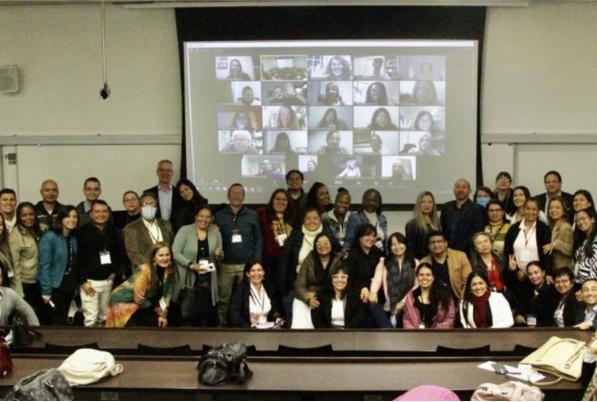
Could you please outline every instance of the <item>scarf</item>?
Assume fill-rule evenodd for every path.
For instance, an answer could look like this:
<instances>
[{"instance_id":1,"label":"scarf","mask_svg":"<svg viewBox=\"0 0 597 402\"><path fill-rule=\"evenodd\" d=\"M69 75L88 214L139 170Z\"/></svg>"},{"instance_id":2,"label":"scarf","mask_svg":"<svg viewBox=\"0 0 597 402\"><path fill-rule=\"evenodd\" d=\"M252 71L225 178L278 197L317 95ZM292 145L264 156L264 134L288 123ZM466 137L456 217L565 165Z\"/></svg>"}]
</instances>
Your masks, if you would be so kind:
<instances>
[{"instance_id":1,"label":"scarf","mask_svg":"<svg viewBox=\"0 0 597 402\"><path fill-rule=\"evenodd\" d=\"M315 231L311 231L305 228L304 224L301 229L304 236L299 253L298 259L298 263L296 269L297 274L303 261L314 248L314 241L316 236L323 231L323 224L317 229Z\"/></svg>"},{"instance_id":2,"label":"scarf","mask_svg":"<svg viewBox=\"0 0 597 402\"><path fill-rule=\"evenodd\" d=\"M470 301L473 306L473 317L475 324L477 328L484 328L488 327L487 318L487 310L489 306L489 302L490 292L486 291L483 295L479 297L472 295Z\"/></svg>"}]
</instances>

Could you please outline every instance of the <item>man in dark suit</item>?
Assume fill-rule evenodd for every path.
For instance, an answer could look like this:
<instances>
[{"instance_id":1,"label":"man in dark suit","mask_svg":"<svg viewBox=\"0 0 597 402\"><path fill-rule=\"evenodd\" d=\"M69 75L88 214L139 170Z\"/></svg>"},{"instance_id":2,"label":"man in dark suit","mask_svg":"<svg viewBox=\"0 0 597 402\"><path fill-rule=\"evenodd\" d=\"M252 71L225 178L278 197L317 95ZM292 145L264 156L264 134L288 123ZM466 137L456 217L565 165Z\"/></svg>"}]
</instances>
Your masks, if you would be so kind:
<instances>
[{"instance_id":1,"label":"man in dark suit","mask_svg":"<svg viewBox=\"0 0 597 402\"><path fill-rule=\"evenodd\" d=\"M172 184L172 180L174 172L172 162L169 160L162 160L158 163L156 173L158 177L159 181L158 185L150 188L143 191L143 193L149 192L154 194L158 200L158 208L157 217L169 221L172 219L174 210L178 208L182 202L180 195L176 189Z\"/></svg>"},{"instance_id":2,"label":"man in dark suit","mask_svg":"<svg viewBox=\"0 0 597 402\"><path fill-rule=\"evenodd\" d=\"M124 240L126 253L133 266L137 266L143 263L152 263L148 260L154 244L160 241L170 245L173 239L173 234L170 222L157 218L156 215L158 207L158 203L156 197L151 193L146 193L141 197L142 217L128 224L124 229Z\"/></svg>"},{"instance_id":3,"label":"man in dark suit","mask_svg":"<svg viewBox=\"0 0 597 402\"><path fill-rule=\"evenodd\" d=\"M540 209L544 211L547 216L549 211L547 210L549 199L555 196L561 196L566 204L568 211L568 216L572 218L574 214L573 209L573 196L570 194L562 191L562 178L559 172L553 170L547 172L544 176L544 181L546 192L538 195L535 197L538 201Z\"/></svg>"}]
</instances>

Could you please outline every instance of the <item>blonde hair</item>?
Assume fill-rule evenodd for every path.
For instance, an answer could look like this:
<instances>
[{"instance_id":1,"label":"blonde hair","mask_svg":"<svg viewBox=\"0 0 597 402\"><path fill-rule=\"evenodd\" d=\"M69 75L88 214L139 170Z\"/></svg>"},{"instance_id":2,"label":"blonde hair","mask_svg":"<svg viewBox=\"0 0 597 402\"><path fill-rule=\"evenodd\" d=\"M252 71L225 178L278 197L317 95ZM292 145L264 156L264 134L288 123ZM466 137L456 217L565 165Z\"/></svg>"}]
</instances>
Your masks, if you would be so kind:
<instances>
[{"instance_id":1,"label":"blonde hair","mask_svg":"<svg viewBox=\"0 0 597 402\"><path fill-rule=\"evenodd\" d=\"M425 216L421 210L421 204L425 196L430 196L433 202L433 206L430 215L430 219L433 226L441 231L441 227L437 212L437 206L433 194L429 191L423 191L417 196L413 211L413 219L419 232L427 230L427 220Z\"/></svg>"}]
</instances>

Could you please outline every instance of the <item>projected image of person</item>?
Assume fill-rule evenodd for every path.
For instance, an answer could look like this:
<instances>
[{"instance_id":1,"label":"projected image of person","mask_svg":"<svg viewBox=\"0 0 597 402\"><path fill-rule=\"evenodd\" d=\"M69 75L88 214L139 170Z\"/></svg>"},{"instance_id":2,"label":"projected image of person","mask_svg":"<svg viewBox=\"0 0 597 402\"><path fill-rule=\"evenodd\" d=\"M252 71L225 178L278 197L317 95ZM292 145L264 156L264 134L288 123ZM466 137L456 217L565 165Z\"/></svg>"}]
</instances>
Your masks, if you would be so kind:
<instances>
[{"instance_id":1,"label":"projected image of person","mask_svg":"<svg viewBox=\"0 0 597 402\"><path fill-rule=\"evenodd\" d=\"M222 150L221 152L228 153L255 154L259 153L258 152L253 142L253 139L250 132L246 130L236 130L232 132L230 141Z\"/></svg>"},{"instance_id":2,"label":"projected image of person","mask_svg":"<svg viewBox=\"0 0 597 402\"><path fill-rule=\"evenodd\" d=\"M274 167L269 159L265 159L260 163L259 167L259 171L258 175L278 180L283 179L284 175L281 170L278 166Z\"/></svg>"},{"instance_id":3,"label":"projected image of person","mask_svg":"<svg viewBox=\"0 0 597 402\"><path fill-rule=\"evenodd\" d=\"M296 113L292 107L284 105L279 108L277 115L277 128L280 128L297 130L301 128L301 124L300 124Z\"/></svg>"},{"instance_id":4,"label":"projected image of person","mask_svg":"<svg viewBox=\"0 0 597 402\"><path fill-rule=\"evenodd\" d=\"M238 130L246 130L250 132L254 132L256 128L252 127L251 118L248 112L243 111L239 111L234 113L231 123L231 129Z\"/></svg>"},{"instance_id":5,"label":"projected image of person","mask_svg":"<svg viewBox=\"0 0 597 402\"><path fill-rule=\"evenodd\" d=\"M411 162L407 160L397 160L392 163L392 175L391 177L396 179L403 180L413 180Z\"/></svg>"},{"instance_id":6,"label":"projected image of person","mask_svg":"<svg viewBox=\"0 0 597 402\"><path fill-rule=\"evenodd\" d=\"M270 96L267 100L267 104L272 105L305 105L307 101L303 94L306 90L306 84L302 84L303 86L297 89L291 82L287 82L282 84L274 86L271 90Z\"/></svg>"},{"instance_id":7,"label":"projected image of person","mask_svg":"<svg viewBox=\"0 0 597 402\"><path fill-rule=\"evenodd\" d=\"M274 147L270 149L269 153L283 153L288 155L292 155L296 156L296 153L292 149L290 143L290 138L286 132L282 132L277 135L275 142Z\"/></svg>"},{"instance_id":8,"label":"projected image of person","mask_svg":"<svg viewBox=\"0 0 597 402\"><path fill-rule=\"evenodd\" d=\"M409 151L409 154L423 156L441 156L442 154L438 150L434 148L433 141L433 135L429 132L427 132L419 138L418 145L418 149Z\"/></svg>"},{"instance_id":9,"label":"projected image of person","mask_svg":"<svg viewBox=\"0 0 597 402\"><path fill-rule=\"evenodd\" d=\"M390 114L386 108L378 108L374 113L369 124L368 128L372 130L398 130L397 126L392 122Z\"/></svg>"},{"instance_id":10,"label":"projected image of person","mask_svg":"<svg viewBox=\"0 0 597 402\"><path fill-rule=\"evenodd\" d=\"M316 161L312 159L310 159L307 164L307 170L308 171L304 172L305 181L310 182L317 179L318 175L319 177L318 165Z\"/></svg>"},{"instance_id":11,"label":"projected image of person","mask_svg":"<svg viewBox=\"0 0 597 402\"><path fill-rule=\"evenodd\" d=\"M346 158L346 162L344 170L336 177L361 177L361 173L360 168L357 163L357 161L355 157L350 156Z\"/></svg>"},{"instance_id":12,"label":"projected image of person","mask_svg":"<svg viewBox=\"0 0 597 402\"><path fill-rule=\"evenodd\" d=\"M230 80L250 81L251 79L247 73L243 72L243 68L241 62L237 59L232 59L230 62L229 69L229 73L227 78Z\"/></svg>"},{"instance_id":13,"label":"projected image of person","mask_svg":"<svg viewBox=\"0 0 597 402\"><path fill-rule=\"evenodd\" d=\"M400 76L399 71L399 64L395 57L394 59L393 57L391 58L387 58L386 61L385 71L388 78L394 80L398 80Z\"/></svg>"},{"instance_id":14,"label":"projected image of person","mask_svg":"<svg viewBox=\"0 0 597 402\"><path fill-rule=\"evenodd\" d=\"M382 155L387 155L391 154L391 152L389 148L383 144L383 142L382 137L375 133L372 133L370 139L370 144L371 150L373 154Z\"/></svg>"},{"instance_id":15,"label":"projected image of person","mask_svg":"<svg viewBox=\"0 0 597 402\"><path fill-rule=\"evenodd\" d=\"M247 86L242 89L242 96L239 98L237 98L237 102L241 103L246 106L261 105L261 101L258 97L257 99L254 95L254 92L252 88L248 86Z\"/></svg>"},{"instance_id":16,"label":"projected image of person","mask_svg":"<svg viewBox=\"0 0 597 402\"><path fill-rule=\"evenodd\" d=\"M342 80L352 80L352 71L351 66L349 62L343 58L339 56L333 56L329 61L326 68L325 79Z\"/></svg>"},{"instance_id":17,"label":"projected image of person","mask_svg":"<svg viewBox=\"0 0 597 402\"><path fill-rule=\"evenodd\" d=\"M319 102L326 105L335 106L344 106L345 104L340 94L339 85L333 82L331 82L326 85L325 90L325 95L318 98Z\"/></svg>"},{"instance_id":18,"label":"projected image of person","mask_svg":"<svg viewBox=\"0 0 597 402\"><path fill-rule=\"evenodd\" d=\"M333 130L344 130L348 129L348 125L342 120L338 118L336 109L330 108L326 110L326 111L322 119L318 122L317 128L321 128Z\"/></svg>"},{"instance_id":19,"label":"projected image of person","mask_svg":"<svg viewBox=\"0 0 597 402\"><path fill-rule=\"evenodd\" d=\"M432 80L433 78L433 71L431 63L425 62L423 63L422 63L419 69L419 79L422 80Z\"/></svg>"},{"instance_id":20,"label":"projected image of person","mask_svg":"<svg viewBox=\"0 0 597 402\"><path fill-rule=\"evenodd\" d=\"M375 105L387 105L388 103L387 93L385 85L378 81L373 83L367 88L366 97L366 104Z\"/></svg>"},{"instance_id":21,"label":"projected image of person","mask_svg":"<svg viewBox=\"0 0 597 402\"><path fill-rule=\"evenodd\" d=\"M427 111L422 111L417 114L414 125L414 129L417 131L432 131L433 127L433 118L431 114Z\"/></svg>"},{"instance_id":22,"label":"projected image of person","mask_svg":"<svg viewBox=\"0 0 597 402\"><path fill-rule=\"evenodd\" d=\"M421 105L433 105L437 104L437 93L435 85L432 81L416 81L413 91L413 97L416 104Z\"/></svg>"}]
</instances>

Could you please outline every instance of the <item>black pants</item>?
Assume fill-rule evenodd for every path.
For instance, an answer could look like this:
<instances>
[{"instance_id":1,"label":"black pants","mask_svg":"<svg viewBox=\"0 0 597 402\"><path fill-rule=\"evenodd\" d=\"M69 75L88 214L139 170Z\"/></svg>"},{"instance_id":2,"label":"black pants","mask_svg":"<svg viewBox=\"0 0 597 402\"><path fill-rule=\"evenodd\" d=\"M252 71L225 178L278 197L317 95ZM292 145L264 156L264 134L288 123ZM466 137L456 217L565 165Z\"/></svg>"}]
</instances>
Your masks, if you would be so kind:
<instances>
[{"instance_id":1,"label":"black pants","mask_svg":"<svg viewBox=\"0 0 597 402\"><path fill-rule=\"evenodd\" d=\"M158 317L155 313L153 307L147 308L139 308L131 317L126 323L125 327L158 327Z\"/></svg>"},{"instance_id":2,"label":"black pants","mask_svg":"<svg viewBox=\"0 0 597 402\"><path fill-rule=\"evenodd\" d=\"M51 299L54 305L52 309L52 321L53 325L66 325L71 324L68 319L68 314L71 303L75 296L75 290L66 288L57 288L52 291Z\"/></svg>"},{"instance_id":3,"label":"black pants","mask_svg":"<svg viewBox=\"0 0 597 402\"><path fill-rule=\"evenodd\" d=\"M183 317L181 324L182 326L201 327L213 327L217 326L218 321L217 308L212 304L211 291L209 285L197 285L194 290L196 311L194 311L194 314L188 317Z\"/></svg>"},{"instance_id":4,"label":"black pants","mask_svg":"<svg viewBox=\"0 0 597 402\"><path fill-rule=\"evenodd\" d=\"M27 303L32 307L36 314L41 325L50 325L52 322L52 315L51 308L43 302L41 295L41 286L37 283L30 284L28 283L22 283L24 294L24 298Z\"/></svg>"}]
</instances>

